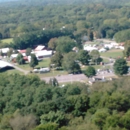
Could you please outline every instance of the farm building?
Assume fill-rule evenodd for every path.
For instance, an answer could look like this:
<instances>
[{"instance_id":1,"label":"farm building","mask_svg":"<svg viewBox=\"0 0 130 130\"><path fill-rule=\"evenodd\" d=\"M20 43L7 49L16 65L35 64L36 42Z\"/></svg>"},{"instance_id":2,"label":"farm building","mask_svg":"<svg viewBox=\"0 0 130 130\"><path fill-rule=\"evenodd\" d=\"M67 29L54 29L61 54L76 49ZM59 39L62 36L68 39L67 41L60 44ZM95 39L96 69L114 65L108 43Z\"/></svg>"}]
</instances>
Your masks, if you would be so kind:
<instances>
[{"instance_id":1,"label":"farm building","mask_svg":"<svg viewBox=\"0 0 130 130\"><path fill-rule=\"evenodd\" d=\"M41 51L45 49L45 46L39 45L35 48L35 51Z\"/></svg>"},{"instance_id":2,"label":"farm building","mask_svg":"<svg viewBox=\"0 0 130 130\"><path fill-rule=\"evenodd\" d=\"M5 55L7 55L7 54L9 50L9 48L1 48L0 51L1 52Z\"/></svg>"},{"instance_id":3,"label":"farm building","mask_svg":"<svg viewBox=\"0 0 130 130\"><path fill-rule=\"evenodd\" d=\"M5 61L0 60L0 71L3 70L13 69L14 68L13 65Z\"/></svg>"}]
</instances>

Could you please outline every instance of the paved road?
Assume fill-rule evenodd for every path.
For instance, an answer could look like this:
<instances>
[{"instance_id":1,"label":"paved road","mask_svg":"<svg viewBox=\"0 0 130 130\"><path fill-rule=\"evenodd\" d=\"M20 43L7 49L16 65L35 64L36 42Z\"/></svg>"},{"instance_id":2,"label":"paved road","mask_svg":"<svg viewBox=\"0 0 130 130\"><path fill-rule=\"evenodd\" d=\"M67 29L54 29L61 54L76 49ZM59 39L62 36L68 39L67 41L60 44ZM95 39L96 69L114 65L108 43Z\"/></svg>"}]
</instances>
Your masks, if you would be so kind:
<instances>
[{"instance_id":1,"label":"paved road","mask_svg":"<svg viewBox=\"0 0 130 130\"><path fill-rule=\"evenodd\" d=\"M67 75L55 76L55 77L58 81L60 83L68 82L81 81L89 79L83 74L79 74L73 75L74 74L69 74ZM45 82L49 82L50 78L53 78L53 75L52 77L48 77L42 78L40 79L47 81Z\"/></svg>"}]
</instances>

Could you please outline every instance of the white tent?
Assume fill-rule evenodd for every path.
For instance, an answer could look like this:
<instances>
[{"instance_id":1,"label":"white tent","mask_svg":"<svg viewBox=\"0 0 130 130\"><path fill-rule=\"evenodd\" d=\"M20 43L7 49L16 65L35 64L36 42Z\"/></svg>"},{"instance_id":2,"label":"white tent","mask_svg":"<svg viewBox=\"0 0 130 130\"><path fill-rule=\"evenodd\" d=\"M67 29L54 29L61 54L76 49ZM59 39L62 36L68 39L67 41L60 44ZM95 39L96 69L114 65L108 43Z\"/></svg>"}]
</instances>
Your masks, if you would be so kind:
<instances>
[{"instance_id":1,"label":"white tent","mask_svg":"<svg viewBox=\"0 0 130 130\"><path fill-rule=\"evenodd\" d=\"M5 61L0 60L0 69L7 67L13 67L13 65Z\"/></svg>"}]
</instances>

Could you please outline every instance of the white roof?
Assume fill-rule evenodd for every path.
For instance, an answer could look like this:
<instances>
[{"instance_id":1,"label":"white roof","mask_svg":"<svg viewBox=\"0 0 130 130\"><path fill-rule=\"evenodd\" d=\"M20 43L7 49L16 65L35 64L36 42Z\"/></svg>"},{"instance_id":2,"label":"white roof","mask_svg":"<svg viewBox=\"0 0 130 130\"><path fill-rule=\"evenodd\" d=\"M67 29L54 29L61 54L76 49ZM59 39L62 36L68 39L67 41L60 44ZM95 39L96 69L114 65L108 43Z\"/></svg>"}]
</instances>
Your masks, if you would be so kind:
<instances>
[{"instance_id":1,"label":"white roof","mask_svg":"<svg viewBox=\"0 0 130 130\"><path fill-rule=\"evenodd\" d=\"M7 53L9 50L9 48L1 48L0 51L2 51L2 53Z\"/></svg>"},{"instance_id":2,"label":"white roof","mask_svg":"<svg viewBox=\"0 0 130 130\"><path fill-rule=\"evenodd\" d=\"M40 51L45 48L45 46L39 45L35 48L35 51Z\"/></svg>"},{"instance_id":3,"label":"white roof","mask_svg":"<svg viewBox=\"0 0 130 130\"><path fill-rule=\"evenodd\" d=\"M9 67L13 67L13 65L5 61L0 60L0 68L3 68L9 66Z\"/></svg>"},{"instance_id":4,"label":"white roof","mask_svg":"<svg viewBox=\"0 0 130 130\"><path fill-rule=\"evenodd\" d=\"M84 50L90 51L95 50L99 50L95 47L86 46L85 48L84 46Z\"/></svg>"},{"instance_id":5,"label":"white roof","mask_svg":"<svg viewBox=\"0 0 130 130\"><path fill-rule=\"evenodd\" d=\"M50 50L51 51L44 50L42 51L37 51L35 52L36 56L37 57L41 56L45 56L52 55L52 51Z\"/></svg>"},{"instance_id":6,"label":"white roof","mask_svg":"<svg viewBox=\"0 0 130 130\"><path fill-rule=\"evenodd\" d=\"M11 56L12 58L16 58L18 54L12 54Z\"/></svg>"}]
</instances>

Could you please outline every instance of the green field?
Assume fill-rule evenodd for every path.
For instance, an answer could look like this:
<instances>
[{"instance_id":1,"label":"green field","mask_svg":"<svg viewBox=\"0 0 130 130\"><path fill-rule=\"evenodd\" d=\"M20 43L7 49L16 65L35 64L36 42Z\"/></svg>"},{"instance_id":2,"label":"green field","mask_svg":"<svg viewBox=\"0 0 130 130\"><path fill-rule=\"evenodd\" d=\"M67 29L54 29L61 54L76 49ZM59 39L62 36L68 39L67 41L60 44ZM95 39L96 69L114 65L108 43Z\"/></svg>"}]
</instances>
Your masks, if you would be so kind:
<instances>
[{"instance_id":1,"label":"green field","mask_svg":"<svg viewBox=\"0 0 130 130\"><path fill-rule=\"evenodd\" d=\"M46 58L41 61L39 63L35 68L48 67L49 67L50 62L50 58ZM31 72L32 68L29 66L28 62L27 64L20 65L16 65L22 69L29 71L30 70Z\"/></svg>"},{"instance_id":2,"label":"green field","mask_svg":"<svg viewBox=\"0 0 130 130\"><path fill-rule=\"evenodd\" d=\"M23 75L25 73L22 73L22 72L15 69L10 69L12 70L9 70L1 72L0 73L5 73L9 75L14 74L19 74Z\"/></svg>"},{"instance_id":3,"label":"green field","mask_svg":"<svg viewBox=\"0 0 130 130\"><path fill-rule=\"evenodd\" d=\"M10 44L13 40L13 38L10 38L1 40L3 42L1 43L6 43Z\"/></svg>"},{"instance_id":4,"label":"green field","mask_svg":"<svg viewBox=\"0 0 130 130\"><path fill-rule=\"evenodd\" d=\"M110 50L106 52L102 53L99 54L102 56L110 58L109 57L115 58L122 57L123 57L123 53L122 50L116 49L112 49L114 50Z\"/></svg>"}]
</instances>

